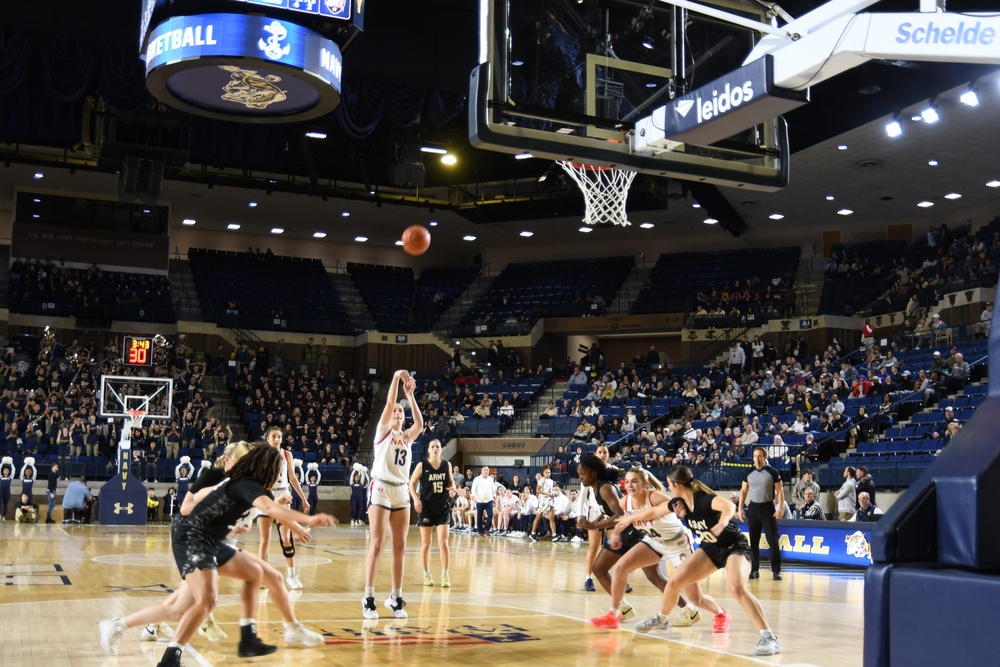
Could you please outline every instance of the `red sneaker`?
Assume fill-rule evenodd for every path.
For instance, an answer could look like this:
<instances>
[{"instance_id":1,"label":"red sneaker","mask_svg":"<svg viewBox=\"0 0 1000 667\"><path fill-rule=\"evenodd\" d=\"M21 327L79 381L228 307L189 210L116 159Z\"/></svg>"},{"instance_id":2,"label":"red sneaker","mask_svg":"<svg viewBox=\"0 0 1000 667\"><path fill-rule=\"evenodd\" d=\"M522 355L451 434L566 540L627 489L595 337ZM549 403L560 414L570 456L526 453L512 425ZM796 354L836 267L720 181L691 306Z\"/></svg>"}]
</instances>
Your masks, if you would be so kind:
<instances>
[{"instance_id":1,"label":"red sneaker","mask_svg":"<svg viewBox=\"0 0 1000 667\"><path fill-rule=\"evenodd\" d=\"M608 613L602 616L590 619L590 623L594 626L599 628L614 629L621 628L620 615L616 615L613 611L609 611Z\"/></svg>"},{"instance_id":2,"label":"red sneaker","mask_svg":"<svg viewBox=\"0 0 1000 667\"><path fill-rule=\"evenodd\" d=\"M729 631L730 621L730 616L723 608L721 613L714 616L713 625L713 633L726 633Z\"/></svg>"}]
</instances>

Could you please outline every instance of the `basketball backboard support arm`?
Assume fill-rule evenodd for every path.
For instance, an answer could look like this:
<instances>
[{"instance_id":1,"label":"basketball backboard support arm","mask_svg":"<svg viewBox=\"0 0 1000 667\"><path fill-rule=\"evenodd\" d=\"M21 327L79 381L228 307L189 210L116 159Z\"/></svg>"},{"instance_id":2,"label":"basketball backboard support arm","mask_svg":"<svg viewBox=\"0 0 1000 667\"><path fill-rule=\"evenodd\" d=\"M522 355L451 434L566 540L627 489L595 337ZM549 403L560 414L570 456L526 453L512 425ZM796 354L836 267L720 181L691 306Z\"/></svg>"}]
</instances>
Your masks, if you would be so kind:
<instances>
[{"instance_id":1,"label":"basketball backboard support arm","mask_svg":"<svg viewBox=\"0 0 1000 667\"><path fill-rule=\"evenodd\" d=\"M744 61L744 68L766 57L772 61L769 83L774 86L774 91L806 91L810 87L873 59L988 64L1000 64L1000 13L950 13L939 11L935 2L921 3L921 12L901 13L856 13L875 4L879 0L834 0L788 23L781 31L768 30ZM676 107L681 98L659 108L636 122L638 133L635 149L670 150L679 143L666 120L687 112ZM699 142L710 143L730 136L734 130L733 124L716 122L725 114L716 114L714 119L700 128ZM744 113L739 122L747 127L770 117L766 107L755 115ZM696 12L689 0L658 0L663 3L682 6ZM712 8L714 18L726 13ZM743 17L733 16L728 20L744 22ZM721 87L712 82L702 88Z\"/></svg>"}]
</instances>

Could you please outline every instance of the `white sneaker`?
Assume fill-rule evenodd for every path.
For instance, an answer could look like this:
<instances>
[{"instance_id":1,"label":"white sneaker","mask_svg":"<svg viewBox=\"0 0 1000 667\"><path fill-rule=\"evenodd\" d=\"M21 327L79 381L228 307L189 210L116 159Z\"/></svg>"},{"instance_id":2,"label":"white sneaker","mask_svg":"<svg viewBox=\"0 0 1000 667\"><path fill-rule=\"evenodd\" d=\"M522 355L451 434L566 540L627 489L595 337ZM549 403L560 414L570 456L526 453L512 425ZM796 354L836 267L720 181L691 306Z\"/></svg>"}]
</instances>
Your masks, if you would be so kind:
<instances>
[{"instance_id":1,"label":"white sneaker","mask_svg":"<svg viewBox=\"0 0 1000 667\"><path fill-rule=\"evenodd\" d=\"M228 636L221 628L216 621L213 614L208 617L198 630L198 633L203 636L209 641L215 643L226 639Z\"/></svg>"},{"instance_id":2,"label":"white sneaker","mask_svg":"<svg viewBox=\"0 0 1000 667\"><path fill-rule=\"evenodd\" d=\"M434 587L434 582L432 577L429 572L423 572L423 586Z\"/></svg>"},{"instance_id":3,"label":"white sneaker","mask_svg":"<svg viewBox=\"0 0 1000 667\"><path fill-rule=\"evenodd\" d=\"M364 618L370 620L376 620L380 617L376 607L374 597L367 597L362 599L362 609Z\"/></svg>"},{"instance_id":4,"label":"white sneaker","mask_svg":"<svg viewBox=\"0 0 1000 667\"><path fill-rule=\"evenodd\" d=\"M303 585L297 575L289 574L285 579L288 590L299 590L303 589Z\"/></svg>"},{"instance_id":5,"label":"white sneaker","mask_svg":"<svg viewBox=\"0 0 1000 667\"><path fill-rule=\"evenodd\" d=\"M391 596L384 601L384 606L392 611L396 619L404 619L408 618L408 615L404 608L406 604L402 598L400 597L393 599Z\"/></svg>"},{"instance_id":6,"label":"white sneaker","mask_svg":"<svg viewBox=\"0 0 1000 667\"><path fill-rule=\"evenodd\" d=\"M577 535L575 535L570 541L573 543L579 543L583 541L581 537Z\"/></svg>"},{"instance_id":7,"label":"white sneaker","mask_svg":"<svg viewBox=\"0 0 1000 667\"><path fill-rule=\"evenodd\" d=\"M701 616L700 612L697 608L689 607L685 607L676 621L672 621L672 625L679 627L688 627L696 623L701 620Z\"/></svg>"},{"instance_id":8,"label":"white sneaker","mask_svg":"<svg viewBox=\"0 0 1000 667\"><path fill-rule=\"evenodd\" d=\"M119 651L119 646L124 628L119 626L119 624L124 625L121 618L104 619L99 622L100 644L103 651L107 654L113 656L117 656Z\"/></svg>"},{"instance_id":9,"label":"white sneaker","mask_svg":"<svg viewBox=\"0 0 1000 667\"><path fill-rule=\"evenodd\" d=\"M284 635L284 640L288 643L300 643L307 647L317 646L325 643L324 637L318 633L308 629L304 625L301 621L296 621L293 625L285 630Z\"/></svg>"},{"instance_id":10,"label":"white sneaker","mask_svg":"<svg viewBox=\"0 0 1000 667\"><path fill-rule=\"evenodd\" d=\"M659 615L657 614L648 619L636 623L635 627L635 631L641 633L647 633L654 630L665 630L669 629L671 624L669 620L661 621Z\"/></svg>"},{"instance_id":11,"label":"white sneaker","mask_svg":"<svg viewBox=\"0 0 1000 667\"><path fill-rule=\"evenodd\" d=\"M164 623L158 623L144 626L140 634L140 640L145 641L158 641L165 642L170 640L173 636L173 631L170 626Z\"/></svg>"},{"instance_id":12,"label":"white sneaker","mask_svg":"<svg viewBox=\"0 0 1000 667\"><path fill-rule=\"evenodd\" d=\"M754 650L754 655L775 655L781 652L781 647L776 636L771 632L769 632L767 637L761 637Z\"/></svg>"},{"instance_id":13,"label":"white sneaker","mask_svg":"<svg viewBox=\"0 0 1000 667\"><path fill-rule=\"evenodd\" d=\"M450 577L448 573L442 571L440 585L443 588L450 588L451 586Z\"/></svg>"}]
</instances>

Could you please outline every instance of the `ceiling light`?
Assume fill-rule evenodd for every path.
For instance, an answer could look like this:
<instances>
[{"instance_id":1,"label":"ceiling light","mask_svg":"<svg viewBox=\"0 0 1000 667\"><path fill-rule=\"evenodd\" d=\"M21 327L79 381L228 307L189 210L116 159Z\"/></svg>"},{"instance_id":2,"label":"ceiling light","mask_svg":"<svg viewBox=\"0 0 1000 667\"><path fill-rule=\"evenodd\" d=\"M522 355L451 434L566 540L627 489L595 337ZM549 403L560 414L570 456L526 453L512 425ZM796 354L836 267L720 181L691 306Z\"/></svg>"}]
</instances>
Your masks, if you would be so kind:
<instances>
[{"instance_id":1,"label":"ceiling light","mask_svg":"<svg viewBox=\"0 0 1000 667\"><path fill-rule=\"evenodd\" d=\"M714 218L710 217L705 219L704 218L703 223L706 224L713 225L718 223L718 220Z\"/></svg>"},{"instance_id":2,"label":"ceiling light","mask_svg":"<svg viewBox=\"0 0 1000 667\"><path fill-rule=\"evenodd\" d=\"M38 213L34 214L31 216L35 219L39 219L40 218L40 214L36 214Z\"/></svg>"},{"instance_id":3,"label":"ceiling light","mask_svg":"<svg viewBox=\"0 0 1000 667\"><path fill-rule=\"evenodd\" d=\"M845 216L853 214L854 211L850 209L844 208L837 211L838 215L842 215Z\"/></svg>"},{"instance_id":4,"label":"ceiling light","mask_svg":"<svg viewBox=\"0 0 1000 667\"><path fill-rule=\"evenodd\" d=\"M434 227L438 226L438 221L431 221L427 224L429 224L429 226Z\"/></svg>"},{"instance_id":5,"label":"ceiling light","mask_svg":"<svg viewBox=\"0 0 1000 667\"><path fill-rule=\"evenodd\" d=\"M458 160L455 155L449 153L441 157L441 162L446 165L450 166L456 164Z\"/></svg>"},{"instance_id":6,"label":"ceiling light","mask_svg":"<svg viewBox=\"0 0 1000 667\"><path fill-rule=\"evenodd\" d=\"M396 246L402 246L404 245L402 240L398 240L394 242Z\"/></svg>"},{"instance_id":7,"label":"ceiling light","mask_svg":"<svg viewBox=\"0 0 1000 667\"><path fill-rule=\"evenodd\" d=\"M305 137L316 139L326 139L328 135L324 132L318 131L310 131L305 133Z\"/></svg>"},{"instance_id":8,"label":"ceiling light","mask_svg":"<svg viewBox=\"0 0 1000 667\"><path fill-rule=\"evenodd\" d=\"M196 224L196 219L187 218L182 220L182 224L186 226L192 226Z\"/></svg>"},{"instance_id":9,"label":"ceiling light","mask_svg":"<svg viewBox=\"0 0 1000 667\"><path fill-rule=\"evenodd\" d=\"M240 224L236 223L230 223L227 225L227 229L232 230L239 230L241 226Z\"/></svg>"},{"instance_id":10,"label":"ceiling light","mask_svg":"<svg viewBox=\"0 0 1000 667\"><path fill-rule=\"evenodd\" d=\"M529 152L524 152L526 153L521 153L514 155L515 159L520 160L532 158L534 156Z\"/></svg>"},{"instance_id":11,"label":"ceiling light","mask_svg":"<svg viewBox=\"0 0 1000 667\"><path fill-rule=\"evenodd\" d=\"M33 202L36 203L40 203L41 201L41 199L39 198L33 198Z\"/></svg>"},{"instance_id":12,"label":"ceiling light","mask_svg":"<svg viewBox=\"0 0 1000 667\"><path fill-rule=\"evenodd\" d=\"M421 146L420 149L421 152L439 154L444 155L448 152L445 148L432 146Z\"/></svg>"},{"instance_id":13,"label":"ceiling light","mask_svg":"<svg viewBox=\"0 0 1000 667\"><path fill-rule=\"evenodd\" d=\"M651 37L644 37L641 43L644 48L651 50L655 49L655 45Z\"/></svg>"},{"instance_id":14,"label":"ceiling light","mask_svg":"<svg viewBox=\"0 0 1000 667\"><path fill-rule=\"evenodd\" d=\"M828 201L834 201L835 197L832 195L826 195L825 199Z\"/></svg>"},{"instance_id":15,"label":"ceiling light","mask_svg":"<svg viewBox=\"0 0 1000 667\"><path fill-rule=\"evenodd\" d=\"M959 99L962 105L968 107L977 107L979 104L978 91L971 83L969 89L962 94Z\"/></svg>"},{"instance_id":16,"label":"ceiling light","mask_svg":"<svg viewBox=\"0 0 1000 667\"><path fill-rule=\"evenodd\" d=\"M469 234L464 236L463 235L463 240L466 241L475 241L477 237L474 235Z\"/></svg>"},{"instance_id":17,"label":"ceiling light","mask_svg":"<svg viewBox=\"0 0 1000 667\"><path fill-rule=\"evenodd\" d=\"M902 127L900 123L898 114L894 114L892 120L886 124L885 131L890 138L894 138L900 136L902 133Z\"/></svg>"},{"instance_id":18,"label":"ceiling light","mask_svg":"<svg viewBox=\"0 0 1000 667\"><path fill-rule=\"evenodd\" d=\"M786 217L782 214L778 213L774 213L768 217L772 220L780 220Z\"/></svg>"},{"instance_id":19,"label":"ceiling light","mask_svg":"<svg viewBox=\"0 0 1000 667\"><path fill-rule=\"evenodd\" d=\"M318 232L314 232L313 237L318 239L322 239L326 237L328 233L320 231L316 231Z\"/></svg>"},{"instance_id":20,"label":"ceiling light","mask_svg":"<svg viewBox=\"0 0 1000 667\"><path fill-rule=\"evenodd\" d=\"M574 127L561 127L556 130L556 133L561 134L571 134L576 131Z\"/></svg>"},{"instance_id":21,"label":"ceiling light","mask_svg":"<svg viewBox=\"0 0 1000 667\"><path fill-rule=\"evenodd\" d=\"M933 206L934 204L933 202L927 201L926 200L918 203L917 206L923 208L928 208Z\"/></svg>"},{"instance_id":22,"label":"ceiling light","mask_svg":"<svg viewBox=\"0 0 1000 667\"><path fill-rule=\"evenodd\" d=\"M41 172L36 172L34 175L34 179L37 180L42 179L44 176L45 175Z\"/></svg>"},{"instance_id":23,"label":"ceiling light","mask_svg":"<svg viewBox=\"0 0 1000 667\"><path fill-rule=\"evenodd\" d=\"M528 238L532 237L534 233L530 231L526 230L525 231L521 231L519 235L522 237Z\"/></svg>"},{"instance_id":24,"label":"ceiling light","mask_svg":"<svg viewBox=\"0 0 1000 667\"><path fill-rule=\"evenodd\" d=\"M343 211L341 214L342 217L350 217L351 213L348 211Z\"/></svg>"},{"instance_id":25,"label":"ceiling light","mask_svg":"<svg viewBox=\"0 0 1000 667\"><path fill-rule=\"evenodd\" d=\"M645 229L650 229L655 227L656 226L652 223L647 221L640 224L639 227Z\"/></svg>"},{"instance_id":26,"label":"ceiling light","mask_svg":"<svg viewBox=\"0 0 1000 667\"><path fill-rule=\"evenodd\" d=\"M844 151L848 149L848 146L845 144L839 144L837 148L838 148L838 150Z\"/></svg>"},{"instance_id":27,"label":"ceiling light","mask_svg":"<svg viewBox=\"0 0 1000 667\"><path fill-rule=\"evenodd\" d=\"M517 60L513 60L511 64L513 65L511 66L519 67L524 65L524 61L519 59Z\"/></svg>"},{"instance_id":28,"label":"ceiling light","mask_svg":"<svg viewBox=\"0 0 1000 667\"><path fill-rule=\"evenodd\" d=\"M701 206L698 202L694 202L692 205L692 207L696 209L700 209L701 207Z\"/></svg>"},{"instance_id":29,"label":"ceiling light","mask_svg":"<svg viewBox=\"0 0 1000 667\"><path fill-rule=\"evenodd\" d=\"M993 188L1000 187L1000 181L996 180L992 180L992 181L986 183L987 187L989 187Z\"/></svg>"},{"instance_id":30,"label":"ceiling light","mask_svg":"<svg viewBox=\"0 0 1000 667\"><path fill-rule=\"evenodd\" d=\"M650 88L656 88L658 84L655 82L647 82L645 85L645 87Z\"/></svg>"},{"instance_id":31,"label":"ceiling light","mask_svg":"<svg viewBox=\"0 0 1000 667\"><path fill-rule=\"evenodd\" d=\"M150 214L151 212L151 210L147 208L144 208L143 211L144 214Z\"/></svg>"},{"instance_id":32,"label":"ceiling light","mask_svg":"<svg viewBox=\"0 0 1000 667\"><path fill-rule=\"evenodd\" d=\"M920 114L924 122L931 124L935 123L940 119L938 107L933 99L932 99L927 107L920 111Z\"/></svg>"},{"instance_id":33,"label":"ceiling light","mask_svg":"<svg viewBox=\"0 0 1000 667\"><path fill-rule=\"evenodd\" d=\"M590 227L584 226L578 229L579 232L584 233L590 233L594 230Z\"/></svg>"},{"instance_id":34,"label":"ceiling light","mask_svg":"<svg viewBox=\"0 0 1000 667\"><path fill-rule=\"evenodd\" d=\"M251 208L256 208L258 204L257 203L256 201L250 201L248 205L250 209Z\"/></svg>"},{"instance_id":35,"label":"ceiling light","mask_svg":"<svg viewBox=\"0 0 1000 667\"><path fill-rule=\"evenodd\" d=\"M934 159L930 159L929 161L928 159L928 165L933 167L934 166L938 166L938 161Z\"/></svg>"},{"instance_id":36,"label":"ceiling light","mask_svg":"<svg viewBox=\"0 0 1000 667\"><path fill-rule=\"evenodd\" d=\"M363 243L368 241L368 237L359 235L360 236L356 236L354 240L359 243Z\"/></svg>"},{"instance_id":37,"label":"ceiling light","mask_svg":"<svg viewBox=\"0 0 1000 667\"><path fill-rule=\"evenodd\" d=\"M281 234L285 232L284 228L278 227L274 227L269 231L273 234Z\"/></svg>"},{"instance_id":38,"label":"ceiling light","mask_svg":"<svg viewBox=\"0 0 1000 667\"><path fill-rule=\"evenodd\" d=\"M951 193L944 195L944 198L950 200L955 200L960 198L963 196L959 193Z\"/></svg>"}]
</instances>

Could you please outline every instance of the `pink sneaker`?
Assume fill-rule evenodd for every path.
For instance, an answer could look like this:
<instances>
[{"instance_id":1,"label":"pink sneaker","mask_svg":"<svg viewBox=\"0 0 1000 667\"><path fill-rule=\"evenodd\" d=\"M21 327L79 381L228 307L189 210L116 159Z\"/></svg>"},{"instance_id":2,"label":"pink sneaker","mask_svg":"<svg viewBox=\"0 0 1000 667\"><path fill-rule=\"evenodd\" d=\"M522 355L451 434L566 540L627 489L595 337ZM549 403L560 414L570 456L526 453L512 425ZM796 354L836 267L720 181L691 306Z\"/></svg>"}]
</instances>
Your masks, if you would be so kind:
<instances>
[{"instance_id":1,"label":"pink sneaker","mask_svg":"<svg viewBox=\"0 0 1000 667\"><path fill-rule=\"evenodd\" d=\"M729 631L730 621L730 617L723 607L720 614L714 615L713 626L713 633L726 633Z\"/></svg>"},{"instance_id":2,"label":"pink sneaker","mask_svg":"<svg viewBox=\"0 0 1000 667\"><path fill-rule=\"evenodd\" d=\"M613 611L609 611L608 613L602 616L590 619L590 623L594 626L599 628L614 629L620 628L620 615L616 615Z\"/></svg>"}]
</instances>

